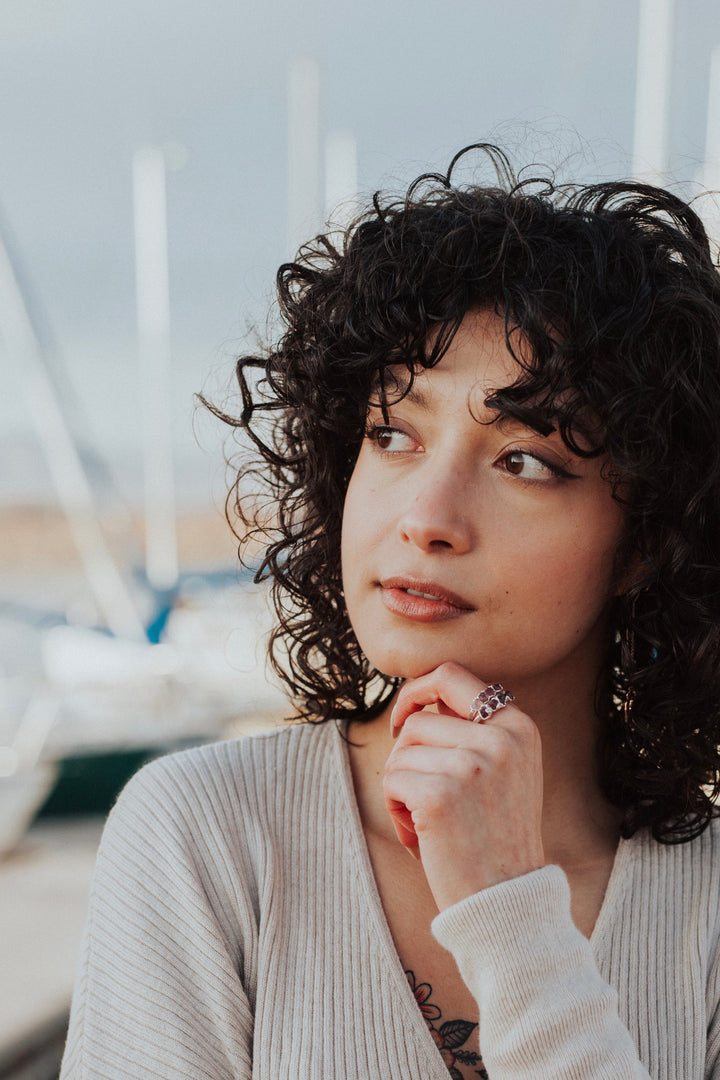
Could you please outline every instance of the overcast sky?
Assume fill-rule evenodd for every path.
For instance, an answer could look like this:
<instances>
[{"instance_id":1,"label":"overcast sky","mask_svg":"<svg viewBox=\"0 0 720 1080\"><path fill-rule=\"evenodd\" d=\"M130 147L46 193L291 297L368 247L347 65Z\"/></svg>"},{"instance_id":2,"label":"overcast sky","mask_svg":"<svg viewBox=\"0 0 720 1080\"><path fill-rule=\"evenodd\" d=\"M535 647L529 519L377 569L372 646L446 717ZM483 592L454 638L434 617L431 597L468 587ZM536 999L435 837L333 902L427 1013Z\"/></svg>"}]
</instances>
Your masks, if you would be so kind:
<instances>
[{"instance_id":1,"label":"overcast sky","mask_svg":"<svg viewBox=\"0 0 720 1080\"><path fill-rule=\"evenodd\" d=\"M396 188L427 167L443 166L461 145L490 136L507 143L521 164L529 150L554 162L570 154L567 178L627 175L632 145L638 15L635 0L366 0L283 0L263 4L226 0L0 0L0 204L37 298L44 309L73 384L108 457L129 480L137 476L139 435L133 252L131 161L137 145L178 143L187 149L187 164L167 177L174 383L173 412L181 491L198 500L207 470L217 469L217 440L200 424L209 459L193 446L191 393L205 385L222 386L250 321L263 320L276 268L286 255L286 110L288 65L302 53L316 57L320 67L322 130L349 129L357 139L359 187L366 194L383 185ZM710 49L720 41L720 4L715 0L677 0L671 139L671 174L679 181L692 180L703 156ZM4 355L0 360L7 370L0 399L0 499L34 492L31 473L41 476L20 380ZM6 450L24 437L25 453Z\"/></svg>"}]
</instances>

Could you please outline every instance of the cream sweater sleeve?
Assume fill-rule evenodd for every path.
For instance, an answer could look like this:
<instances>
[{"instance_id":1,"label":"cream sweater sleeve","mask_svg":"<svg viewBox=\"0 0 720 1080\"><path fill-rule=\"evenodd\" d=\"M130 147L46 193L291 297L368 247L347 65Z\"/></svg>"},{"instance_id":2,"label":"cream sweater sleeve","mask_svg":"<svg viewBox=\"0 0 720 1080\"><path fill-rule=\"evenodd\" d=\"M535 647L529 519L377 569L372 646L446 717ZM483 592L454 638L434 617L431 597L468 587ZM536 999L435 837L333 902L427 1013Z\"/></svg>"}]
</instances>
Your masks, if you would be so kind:
<instances>
[{"instance_id":1,"label":"cream sweater sleeve","mask_svg":"<svg viewBox=\"0 0 720 1080\"><path fill-rule=\"evenodd\" d=\"M720 1076L720 948L717 948L717 930L715 934L716 948L714 960L710 967L706 989L706 1009L709 1020L706 1059L705 1080L717 1080Z\"/></svg>"},{"instance_id":2,"label":"cream sweater sleeve","mask_svg":"<svg viewBox=\"0 0 720 1080\"><path fill-rule=\"evenodd\" d=\"M618 1016L616 992L601 978L587 939L576 928L570 915L570 891L566 876L558 866L550 866L482 891L444 911L431 924L436 939L453 954L466 984L478 1002L480 1020L479 1037L486 1068L492 1080L649 1080L630 1035Z\"/></svg>"},{"instance_id":3,"label":"cream sweater sleeve","mask_svg":"<svg viewBox=\"0 0 720 1080\"><path fill-rule=\"evenodd\" d=\"M184 790L159 761L135 775L108 819L98 857L60 1080L138 1080L161 1076L165 1080L194 1080L203 1075L219 1080L246 1080L252 1073L252 1018L250 1006L238 973L244 965L241 943L233 939L232 920L224 917L222 906L223 884L203 862L202 845L192 838L203 833L204 824L192 791ZM239 909L248 901L235 897Z\"/></svg>"}]
</instances>

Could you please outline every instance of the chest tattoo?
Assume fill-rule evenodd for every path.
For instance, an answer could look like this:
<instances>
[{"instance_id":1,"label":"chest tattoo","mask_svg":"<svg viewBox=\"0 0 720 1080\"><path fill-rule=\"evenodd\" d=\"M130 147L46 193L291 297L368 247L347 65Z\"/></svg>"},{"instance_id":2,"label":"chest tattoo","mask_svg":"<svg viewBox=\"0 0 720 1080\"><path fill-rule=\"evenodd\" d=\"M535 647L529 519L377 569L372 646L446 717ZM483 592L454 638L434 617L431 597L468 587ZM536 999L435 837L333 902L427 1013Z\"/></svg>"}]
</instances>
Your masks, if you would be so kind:
<instances>
[{"instance_id":1,"label":"chest tattoo","mask_svg":"<svg viewBox=\"0 0 720 1080\"><path fill-rule=\"evenodd\" d=\"M480 1054L468 1049L463 1049L464 1045L477 1027L477 1023L459 1019L442 1021L442 1014L440 1008L430 1000L433 992L430 984L426 982L418 983L412 970L406 970L405 974L430 1033L453 1080L467 1080L471 1077L478 1077L482 1080L489 1080Z\"/></svg>"}]
</instances>

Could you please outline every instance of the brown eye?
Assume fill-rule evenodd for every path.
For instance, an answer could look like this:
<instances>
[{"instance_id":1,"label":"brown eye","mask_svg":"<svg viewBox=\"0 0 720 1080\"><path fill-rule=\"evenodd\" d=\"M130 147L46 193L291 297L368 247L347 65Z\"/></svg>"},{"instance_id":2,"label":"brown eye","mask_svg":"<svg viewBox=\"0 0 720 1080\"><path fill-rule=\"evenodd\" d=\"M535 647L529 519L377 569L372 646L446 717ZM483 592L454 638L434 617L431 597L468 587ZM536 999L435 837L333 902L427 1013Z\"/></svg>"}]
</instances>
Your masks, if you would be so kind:
<instances>
[{"instance_id":1,"label":"brown eye","mask_svg":"<svg viewBox=\"0 0 720 1080\"><path fill-rule=\"evenodd\" d=\"M378 449L388 453L405 453L415 449L415 443L412 437L402 430L389 426L377 425L368 432L368 438L376 445Z\"/></svg>"},{"instance_id":2,"label":"brown eye","mask_svg":"<svg viewBox=\"0 0 720 1080\"><path fill-rule=\"evenodd\" d=\"M529 480L537 481L550 480L563 474L563 471L557 468L533 454L526 451L517 450L507 453L502 460L505 470L511 474Z\"/></svg>"},{"instance_id":3,"label":"brown eye","mask_svg":"<svg viewBox=\"0 0 720 1080\"><path fill-rule=\"evenodd\" d=\"M506 470L514 475L518 475L521 474L525 464L525 454L516 451L511 453L506 456L505 461Z\"/></svg>"}]
</instances>

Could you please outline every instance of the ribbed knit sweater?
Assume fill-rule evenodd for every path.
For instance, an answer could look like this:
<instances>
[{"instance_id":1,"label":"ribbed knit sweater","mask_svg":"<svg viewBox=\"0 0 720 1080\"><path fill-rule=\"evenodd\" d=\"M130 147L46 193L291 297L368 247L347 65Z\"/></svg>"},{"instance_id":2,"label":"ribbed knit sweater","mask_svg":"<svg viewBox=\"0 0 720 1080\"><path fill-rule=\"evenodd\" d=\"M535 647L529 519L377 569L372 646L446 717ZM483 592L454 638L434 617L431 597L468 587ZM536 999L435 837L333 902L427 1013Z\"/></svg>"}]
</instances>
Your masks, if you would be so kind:
<instances>
[{"instance_id":1,"label":"ribbed knit sweater","mask_svg":"<svg viewBox=\"0 0 720 1080\"><path fill-rule=\"evenodd\" d=\"M99 852L81 954L61 1080L147 1080L307 1080L447 1080L448 1074L405 977L382 910L357 809L346 746L334 724L293 726L270 734L181 752L149 764L130 781L109 818ZM478 1004L480 1045L491 1080L720 1079L719 830L714 826L684 846L660 846L644 833L621 842L597 924L589 943L571 922L568 881L560 868L551 866L476 894L442 913L432 922L434 935L453 955Z\"/></svg>"}]
</instances>

